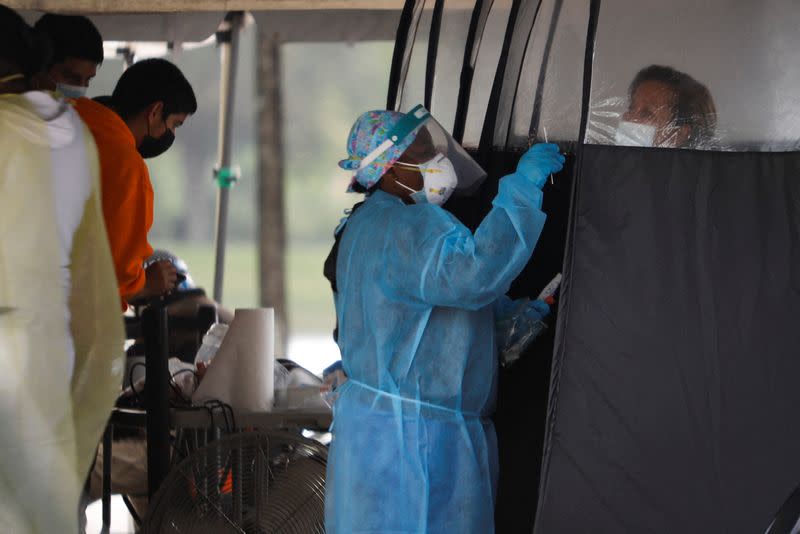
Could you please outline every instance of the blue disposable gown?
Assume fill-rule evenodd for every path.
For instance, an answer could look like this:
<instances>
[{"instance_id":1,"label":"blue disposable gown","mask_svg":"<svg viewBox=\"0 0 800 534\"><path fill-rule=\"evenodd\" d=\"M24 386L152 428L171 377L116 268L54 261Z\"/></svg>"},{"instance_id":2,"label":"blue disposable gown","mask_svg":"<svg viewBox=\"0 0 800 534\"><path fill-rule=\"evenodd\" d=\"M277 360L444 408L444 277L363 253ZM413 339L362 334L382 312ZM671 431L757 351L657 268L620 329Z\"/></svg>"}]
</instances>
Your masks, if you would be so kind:
<instances>
[{"instance_id":1,"label":"blue disposable gown","mask_svg":"<svg viewBox=\"0 0 800 534\"><path fill-rule=\"evenodd\" d=\"M542 192L524 175L517 173L503 178L492 209L474 234L444 209L431 205L405 205L401 200L382 191L374 192L350 219L341 240L337 263L339 343L348 380L340 389L334 409L334 436L329 456L326 505L326 531L330 534L373 533L493 533L493 511L498 469L496 437L490 419L496 397L497 361L493 303L504 294L531 256L546 218L541 209Z\"/></svg>"}]
</instances>

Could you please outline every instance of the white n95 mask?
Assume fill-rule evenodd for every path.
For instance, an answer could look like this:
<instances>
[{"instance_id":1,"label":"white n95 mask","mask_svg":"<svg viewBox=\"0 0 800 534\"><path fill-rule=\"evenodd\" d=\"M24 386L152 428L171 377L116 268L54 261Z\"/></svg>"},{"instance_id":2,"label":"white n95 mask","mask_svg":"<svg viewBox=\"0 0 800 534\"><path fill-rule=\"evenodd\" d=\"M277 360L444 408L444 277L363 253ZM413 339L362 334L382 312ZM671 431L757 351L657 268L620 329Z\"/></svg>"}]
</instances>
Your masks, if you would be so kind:
<instances>
[{"instance_id":1,"label":"white n95 mask","mask_svg":"<svg viewBox=\"0 0 800 534\"><path fill-rule=\"evenodd\" d=\"M413 164L402 162L396 162L398 166L417 168L423 177L423 190L417 191L398 181L399 185L412 192L410 198L417 204L428 203L441 206L449 199L458 184L458 180L455 169L451 161L445 156L440 154L428 162L420 164Z\"/></svg>"},{"instance_id":2,"label":"white n95 mask","mask_svg":"<svg viewBox=\"0 0 800 534\"><path fill-rule=\"evenodd\" d=\"M653 147L656 133L656 127L651 125L631 122L622 120L619 124L615 133L615 145L620 146Z\"/></svg>"}]
</instances>

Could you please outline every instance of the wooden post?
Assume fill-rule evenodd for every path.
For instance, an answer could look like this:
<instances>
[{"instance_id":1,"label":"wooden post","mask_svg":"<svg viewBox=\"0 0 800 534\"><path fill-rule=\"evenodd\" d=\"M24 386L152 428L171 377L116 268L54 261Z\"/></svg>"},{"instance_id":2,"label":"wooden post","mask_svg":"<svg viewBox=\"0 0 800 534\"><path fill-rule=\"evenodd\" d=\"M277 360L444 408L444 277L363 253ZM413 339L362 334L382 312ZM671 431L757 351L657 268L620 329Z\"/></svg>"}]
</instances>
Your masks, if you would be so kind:
<instances>
[{"instance_id":1,"label":"wooden post","mask_svg":"<svg viewBox=\"0 0 800 534\"><path fill-rule=\"evenodd\" d=\"M258 113L257 128L259 148L258 169L259 178L258 197L259 281L261 306L274 308L276 325L275 356L286 356L288 332L285 271L285 255L286 247L284 207L282 129L280 81L280 40L277 34L262 30L257 27L258 50L257 59L257 91Z\"/></svg>"}]
</instances>

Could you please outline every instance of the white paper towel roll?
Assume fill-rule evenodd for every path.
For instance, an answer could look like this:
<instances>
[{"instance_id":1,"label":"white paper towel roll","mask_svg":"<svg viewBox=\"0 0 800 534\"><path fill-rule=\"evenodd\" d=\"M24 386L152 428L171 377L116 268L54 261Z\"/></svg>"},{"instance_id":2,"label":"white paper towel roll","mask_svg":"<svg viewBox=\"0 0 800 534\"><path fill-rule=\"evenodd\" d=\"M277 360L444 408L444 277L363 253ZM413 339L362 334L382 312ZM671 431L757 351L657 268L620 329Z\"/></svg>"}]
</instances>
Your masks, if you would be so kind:
<instances>
[{"instance_id":1,"label":"white paper towel roll","mask_svg":"<svg viewBox=\"0 0 800 534\"><path fill-rule=\"evenodd\" d=\"M206 374L192 398L194 404L201 405L208 400L218 400L228 404L236 411L246 413L271 411L274 403L274 309L236 309L234 318L217 353L208 368Z\"/></svg>"}]
</instances>

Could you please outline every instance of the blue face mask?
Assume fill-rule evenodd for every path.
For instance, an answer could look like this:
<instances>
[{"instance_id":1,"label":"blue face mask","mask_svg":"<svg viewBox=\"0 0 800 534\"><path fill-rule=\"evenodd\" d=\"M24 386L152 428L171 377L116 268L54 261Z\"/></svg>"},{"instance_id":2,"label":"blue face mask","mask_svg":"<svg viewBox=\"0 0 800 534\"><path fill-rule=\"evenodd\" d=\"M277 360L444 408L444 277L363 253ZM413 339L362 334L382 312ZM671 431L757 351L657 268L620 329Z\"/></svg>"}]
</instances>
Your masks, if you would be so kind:
<instances>
[{"instance_id":1,"label":"blue face mask","mask_svg":"<svg viewBox=\"0 0 800 534\"><path fill-rule=\"evenodd\" d=\"M88 88L83 86L76 86L67 84L58 83L56 86L58 92L66 98L75 99L80 98L85 96Z\"/></svg>"}]
</instances>

